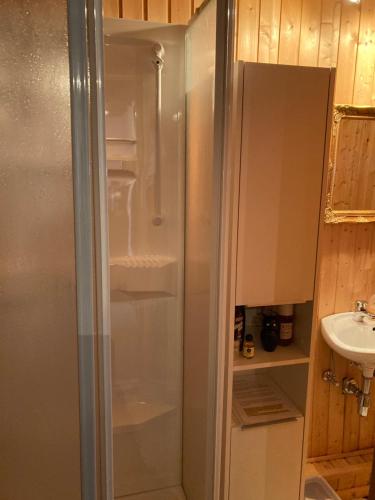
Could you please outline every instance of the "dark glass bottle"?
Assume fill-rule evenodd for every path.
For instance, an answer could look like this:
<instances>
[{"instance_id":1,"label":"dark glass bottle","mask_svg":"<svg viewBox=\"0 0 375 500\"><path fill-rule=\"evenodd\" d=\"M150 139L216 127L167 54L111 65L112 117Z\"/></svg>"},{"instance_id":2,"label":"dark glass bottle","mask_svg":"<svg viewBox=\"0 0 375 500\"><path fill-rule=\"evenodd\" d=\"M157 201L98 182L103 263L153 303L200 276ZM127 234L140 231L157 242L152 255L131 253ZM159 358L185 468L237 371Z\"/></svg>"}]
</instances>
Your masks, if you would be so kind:
<instances>
[{"instance_id":1,"label":"dark glass bottle","mask_svg":"<svg viewBox=\"0 0 375 500\"><path fill-rule=\"evenodd\" d=\"M288 346L293 342L294 338L293 324L294 318L293 314L294 310L294 305L282 305L277 308L278 313L279 327L279 344L283 346Z\"/></svg>"},{"instance_id":2,"label":"dark glass bottle","mask_svg":"<svg viewBox=\"0 0 375 500\"><path fill-rule=\"evenodd\" d=\"M275 314L266 314L263 318L263 322L261 334L261 339L262 345L265 351L269 352L273 352L276 348L278 344L279 340L279 327L277 317Z\"/></svg>"}]
</instances>

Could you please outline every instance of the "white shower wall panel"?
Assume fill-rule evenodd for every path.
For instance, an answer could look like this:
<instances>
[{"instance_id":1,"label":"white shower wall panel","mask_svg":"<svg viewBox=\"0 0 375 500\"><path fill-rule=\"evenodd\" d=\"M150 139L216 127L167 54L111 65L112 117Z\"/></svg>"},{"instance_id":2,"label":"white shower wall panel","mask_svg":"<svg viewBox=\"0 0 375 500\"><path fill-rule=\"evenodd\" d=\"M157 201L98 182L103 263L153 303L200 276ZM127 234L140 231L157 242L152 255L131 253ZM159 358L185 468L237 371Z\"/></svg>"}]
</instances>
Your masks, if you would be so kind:
<instances>
[{"instance_id":1,"label":"white shower wall panel","mask_svg":"<svg viewBox=\"0 0 375 500\"><path fill-rule=\"evenodd\" d=\"M105 84L110 256L111 268L111 318L113 401L113 419L115 496L119 498L125 495L153 495L152 491L178 487L181 483L182 455L181 445L182 413L182 383L184 219L185 165L184 142L185 104L184 85L184 28L173 26L147 28L147 23L134 23L121 20L107 20L105 27ZM156 52L162 50L160 135L157 131L157 103ZM160 219L156 222L158 196L160 201ZM161 150L158 163L158 146Z\"/></svg>"}]
</instances>

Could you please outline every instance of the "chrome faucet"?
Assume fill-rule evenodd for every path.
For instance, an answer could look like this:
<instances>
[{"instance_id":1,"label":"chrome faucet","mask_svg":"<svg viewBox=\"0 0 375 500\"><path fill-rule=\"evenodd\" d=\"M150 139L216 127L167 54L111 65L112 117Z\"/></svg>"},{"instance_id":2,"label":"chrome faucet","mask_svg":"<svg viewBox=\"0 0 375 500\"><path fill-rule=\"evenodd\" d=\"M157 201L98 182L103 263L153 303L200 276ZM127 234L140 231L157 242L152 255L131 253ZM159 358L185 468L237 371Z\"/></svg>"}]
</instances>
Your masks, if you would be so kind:
<instances>
[{"instance_id":1,"label":"chrome faucet","mask_svg":"<svg viewBox=\"0 0 375 500\"><path fill-rule=\"evenodd\" d=\"M355 302L355 306L354 313L355 311L354 319L359 322L362 322L365 317L372 319L375 319L375 314L372 314L367 311L368 302L364 300L358 300Z\"/></svg>"}]
</instances>

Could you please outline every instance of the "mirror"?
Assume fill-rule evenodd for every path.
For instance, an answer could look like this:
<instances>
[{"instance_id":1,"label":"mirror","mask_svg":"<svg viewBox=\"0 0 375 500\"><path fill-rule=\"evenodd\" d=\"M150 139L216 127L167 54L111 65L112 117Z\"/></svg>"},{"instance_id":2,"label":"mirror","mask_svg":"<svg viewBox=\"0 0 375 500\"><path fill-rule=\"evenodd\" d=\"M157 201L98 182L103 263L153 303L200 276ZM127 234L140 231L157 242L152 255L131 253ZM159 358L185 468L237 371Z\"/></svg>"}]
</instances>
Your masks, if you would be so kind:
<instances>
[{"instance_id":1,"label":"mirror","mask_svg":"<svg viewBox=\"0 0 375 500\"><path fill-rule=\"evenodd\" d=\"M327 202L325 214L325 222L329 223L352 222L375 222L375 107L336 105L334 111L331 147L330 155Z\"/></svg>"}]
</instances>

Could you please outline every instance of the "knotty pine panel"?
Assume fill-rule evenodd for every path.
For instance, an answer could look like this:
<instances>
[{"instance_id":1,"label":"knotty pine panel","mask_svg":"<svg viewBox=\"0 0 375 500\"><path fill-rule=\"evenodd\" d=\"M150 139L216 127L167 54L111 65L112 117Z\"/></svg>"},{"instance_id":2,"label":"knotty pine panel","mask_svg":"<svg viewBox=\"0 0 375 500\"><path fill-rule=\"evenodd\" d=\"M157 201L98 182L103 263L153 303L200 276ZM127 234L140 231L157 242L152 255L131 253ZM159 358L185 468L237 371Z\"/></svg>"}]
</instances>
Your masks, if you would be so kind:
<instances>
[{"instance_id":1,"label":"knotty pine panel","mask_svg":"<svg viewBox=\"0 0 375 500\"><path fill-rule=\"evenodd\" d=\"M170 0L170 21L175 24L187 24L192 14L191 3L190 1Z\"/></svg>"},{"instance_id":2,"label":"knotty pine panel","mask_svg":"<svg viewBox=\"0 0 375 500\"><path fill-rule=\"evenodd\" d=\"M146 20L164 23L187 24L195 11L201 4L203 0L103 0L104 14L107 17L122 17L127 19Z\"/></svg>"},{"instance_id":3,"label":"knotty pine panel","mask_svg":"<svg viewBox=\"0 0 375 500\"><path fill-rule=\"evenodd\" d=\"M321 4L315 0L305 0L302 5L301 27L300 36L298 64L304 66L317 66L318 64L320 40L321 22L322 17Z\"/></svg>"},{"instance_id":4,"label":"knotty pine panel","mask_svg":"<svg viewBox=\"0 0 375 500\"><path fill-rule=\"evenodd\" d=\"M104 16L107 17L116 18L120 17L120 1L118 0L104 0L103 3L103 8Z\"/></svg>"},{"instance_id":5,"label":"knotty pine panel","mask_svg":"<svg viewBox=\"0 0 375 500\"><path fill-rule=\"evenodd\" d=\"M146 13L147 11L146 19L150 21L164 23L169 23L169 14L168 10L169 8L169 4L168 0L147 0L147 6Z\"/></svg>"},{"instance_id":6,"label":"knotty pine panel","mask_svg":"<svg viewBox=\"0 0 375 500\"><path fill-rule=\"evenodd\" d=\"M237 58L240 60L245 60L251 62L256 62L258 59L259 24L260 18L260 0L238 0L237 4L238 8L238 32L242 35L238 38L237 49Z\"/></svg>"},{"instance_id":7,"label":"knotty pine panel","mask_svg":"<svg viewBox=\"0 0 375 500\"><path fill-rule=\"evenodd\" d=\"M279 64L293 65L297 65L299 60L299 53L301 34L301 28L302 10L303 4L302 0L283 0L282 5L280 27L279 55L278 60ZM310 0L304 0L304 3L310 2ZM320 3L318 2L316 6Z\"/></svg>"},{"instance_id":8,"label":"knotty pine panel","mask_svg":"<svg viewBox=\"0 0 375 500\"><path fill-rule=\"evenodd\" d=\"M259 36L258 49L258 62L267 63L278 63L279 38L281 7L281 0L262 0L260 6Z\"/></svg>"},{"instance_id":9,"label":"knotty pine panel","mask_svg":"<svg viewBox=\"0 0 375 500\"><path fill-rule=\"evenodd\" d=\"M319 55L318 66L323 67L335 67L337 63L341 16L341 0L326 0L322 2L321 9L321 20L319 46Z\"/></svg>"},{"instance_id":10,"label":"knotty pine panel","mask_svg":"<svg viewBox=\"0 0 375 500\"><path fill-rule=\"evenodd\" d=\"M122 0L122 11L121 13L123 18L137 20L145 20L146 18L145 13L145 9L146 5L144 0Z\"/></svg>"}]
</instances>

